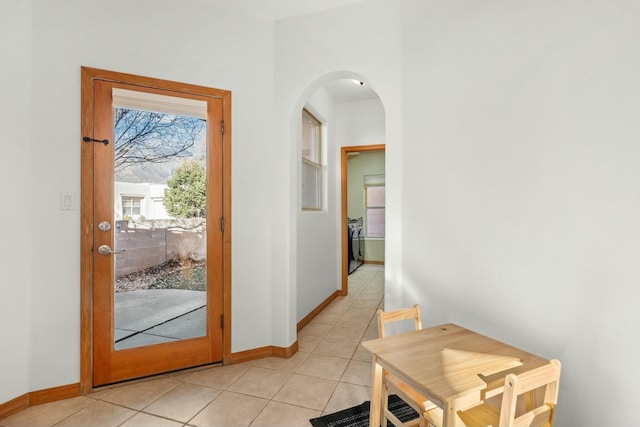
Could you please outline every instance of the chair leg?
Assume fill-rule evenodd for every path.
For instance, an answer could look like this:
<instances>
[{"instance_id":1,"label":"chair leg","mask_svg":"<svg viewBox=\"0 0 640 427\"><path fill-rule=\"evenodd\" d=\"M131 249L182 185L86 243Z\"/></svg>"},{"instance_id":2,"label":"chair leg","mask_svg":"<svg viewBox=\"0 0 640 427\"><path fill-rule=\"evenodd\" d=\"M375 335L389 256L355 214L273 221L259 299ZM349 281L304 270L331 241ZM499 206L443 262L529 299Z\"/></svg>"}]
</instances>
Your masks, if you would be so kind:
<instances>
[{"instance_id":1,"label":"chair leg","mask_svg":"<svg viewBox=\"0 0 640 427\"><path fill-rule=\"evenodd\" d=\"M387 427L387 419L386 414L388 411L388 406L389 390L386 384L387 383L383 383L383 388L382 392L383 396L383 402L381 412L380 426L383 427Z\"/></svg>"},{"instance_id":2,"label":"chair leg","mask_svg":"<svg viewBox=\"0 0 640 427\"><path fill-rule=\"evenodd\" d=\"M381 427L387 427L389 421L394 427L423 427L423 422L424 418L422 416L403 422L398 418L397 418L393 412L389 410L389 399L390 391L384 383L382 392L383 394L383 403L381 413ZM420 411L415 407L414 408L419 415ZM424 424L424 427L429 427L428 424Z\"/></svg>"}]
</instances>

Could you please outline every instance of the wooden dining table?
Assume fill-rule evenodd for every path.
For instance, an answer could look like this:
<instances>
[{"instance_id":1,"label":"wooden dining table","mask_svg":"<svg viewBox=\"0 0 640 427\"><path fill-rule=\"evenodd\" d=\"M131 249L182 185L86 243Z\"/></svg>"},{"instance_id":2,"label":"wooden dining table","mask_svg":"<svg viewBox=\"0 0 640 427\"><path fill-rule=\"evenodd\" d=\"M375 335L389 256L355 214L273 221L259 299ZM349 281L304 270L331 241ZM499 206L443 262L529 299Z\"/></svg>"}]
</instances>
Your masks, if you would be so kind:
<instances>
[{"instance_id":1,"label":"wooden dining table","mask_svg":"<svg viewBox=\"0 0 640 427\"><path fill-rule=\"evenodd\" d=\"M450 323L363 342L362 346L373 354L373 370L372 395L370 409L370 426L379 426L381 421L382 393L384 369L398 377L434 403L442 409L442 426L446 427L463 425L457 413L481 401L483 391L491 387L494 393L501 391L495 386L502 384L505 376L509 373L519 373L547 364L548 360L452 323Z\"/></svg>"}]
</instances>

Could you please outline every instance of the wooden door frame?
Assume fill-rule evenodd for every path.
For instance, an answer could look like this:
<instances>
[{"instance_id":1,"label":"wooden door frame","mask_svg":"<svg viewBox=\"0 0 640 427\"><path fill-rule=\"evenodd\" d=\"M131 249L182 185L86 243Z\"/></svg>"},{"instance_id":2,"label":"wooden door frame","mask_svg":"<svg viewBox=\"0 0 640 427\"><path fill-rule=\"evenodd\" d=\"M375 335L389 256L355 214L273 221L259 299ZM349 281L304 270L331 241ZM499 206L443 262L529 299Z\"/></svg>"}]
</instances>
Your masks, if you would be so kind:
<instances>
[{"instance_id":1,"label":"wooden door frame","mask_svg":"<svg viewBox=\"0 0 640 427\"><path fill-rule=\"evenodd\" d=\"M93 238L93 148L95 144L82 141L83 136L93 137L93 81L97 79L123 83L134 83L144 87L217 97L221 99L223 104L223 118L225 126L223 137L223 206L224 225L223 242L223 282L222 287L224 324L222 342L223 365L231 362L231 198L231 92L212 88L92 68L82 66L81 71L81 126L80 130L81 158L81 181L80 214L81 218L80 249L80 392L85 395L93 390L93 263L92 250L94 245Z\"/></svg>"},{"instance_id":2,"label":"wooden door frame","mask_svg":"<svg viewBox=\"0 0 640 427\"><path fill-rule=\"evenodd\" d=\"M342 233L341 242L342 264L342 287L339 296L348 296L348 271L349 267L348 256L348 240L347 236L348 226L348 194L347 171L348 153L358 152L381 151L385 151L385 144L376 144L378 145L353 146L341 147L341 211Z\"/></svg>"}]
</instances>

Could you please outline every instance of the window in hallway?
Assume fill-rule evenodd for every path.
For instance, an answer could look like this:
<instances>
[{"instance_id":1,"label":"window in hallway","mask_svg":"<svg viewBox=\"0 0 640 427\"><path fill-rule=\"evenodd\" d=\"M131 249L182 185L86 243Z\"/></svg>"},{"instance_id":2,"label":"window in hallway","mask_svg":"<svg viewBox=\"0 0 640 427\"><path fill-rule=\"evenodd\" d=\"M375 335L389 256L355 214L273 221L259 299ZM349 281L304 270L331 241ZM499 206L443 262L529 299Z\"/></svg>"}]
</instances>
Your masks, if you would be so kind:
<instances>
[{"instance_id":1,"label":"window in hallway","mask_svg":"<svg viewBox=\"0 0 640 427\"><path fill-rule=\"evenodd\" d=\"M322 166L321 143L321 130L322 126L319 120L314 117L308 110L302 109L302 136L301 140L302 162L302 177L301 181L302 189L302 210L318 210L322 209Z\"/></svg>"},{"instance_id":2,"label":"window in hallway","mask_svg":"<svg viewBox=\"0 0 640 427\"><path fill-rule=\"evenodd\" d=\"M364 175L365 207L365 229L366 237L380 238L384 238L385 234L385 175Z\"/></svg>"}]
</instances>

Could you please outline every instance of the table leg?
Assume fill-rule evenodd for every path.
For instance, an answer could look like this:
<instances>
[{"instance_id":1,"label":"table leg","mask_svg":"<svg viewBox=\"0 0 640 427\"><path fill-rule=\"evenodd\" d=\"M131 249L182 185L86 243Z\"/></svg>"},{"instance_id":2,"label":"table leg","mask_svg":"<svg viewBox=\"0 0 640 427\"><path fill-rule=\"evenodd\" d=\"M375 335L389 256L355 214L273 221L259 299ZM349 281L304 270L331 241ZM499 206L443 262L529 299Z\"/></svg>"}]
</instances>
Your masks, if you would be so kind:
<instances>
[{"instance_id":1,"label":"table leg","mask_svg":"<svg viewBox=\"0 0 640 427\"><path fill-rule=\"evenodd\" d=\"M463 410L475 405L480 401L479 395L473 393L449 402L444 402L442 426L445 427L463 427L465 426L458 414L458 410Z\"/></svg>"},{"instance_id":2,"label":"table leg","mask_svg":"<svg viewBox=\"0 0 640 427\"><path fill-rule=\"evenodd\" d=\"M461 421L456 413L459 408L455 401L453 402L445 402L443 410L443 416L442 427L455 427L462 426Z\"/></svg>"},{"instance_id":3,"label":"table leg","mask_svg":"<svg viewBox=\"0 0 640 427\"><path fill-rule=\"evenodd\" d=\"M372 365L373 369L372 376L372 395L370 403L370 419L369 423L370 427L380 427L381 411L382 382L383 380L383 367L377 363L377 358L374 357Z\"/></svg>"},{"instance_id":4,"label":"table leg","mask_svg":"<svg viewBox=\"0 0 640 427\"><path fill-rule=\"evenodd\" d=\"M453 424L451 424L451 420L452 418L450 413L453 409L453 405L452 405L448 402L444 402L443 412L442 425L444 427L449 427Z\"/></svg>"}]
</instances>

